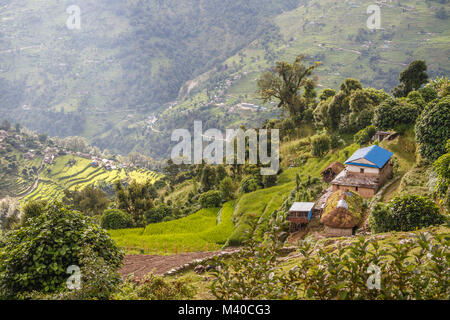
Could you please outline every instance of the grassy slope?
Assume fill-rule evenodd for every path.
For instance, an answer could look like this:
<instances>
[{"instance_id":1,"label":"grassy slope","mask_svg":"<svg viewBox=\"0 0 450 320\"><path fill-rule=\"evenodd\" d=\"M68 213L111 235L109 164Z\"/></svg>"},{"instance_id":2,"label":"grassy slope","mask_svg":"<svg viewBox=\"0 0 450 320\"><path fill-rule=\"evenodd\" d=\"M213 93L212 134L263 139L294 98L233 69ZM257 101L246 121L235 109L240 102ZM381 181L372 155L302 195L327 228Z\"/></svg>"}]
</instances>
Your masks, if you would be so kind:
<instances>
[{"instance_id":1,"label":"grassy slope","mask_svg":"<svg viewBox=\"0 0 450 320\"><path fill-rule=\"evenodd\" d=\"M231 218L234 210L234 201L224 203L223 209L216 208L202 209L184 218L166 222L151 224L145 228L116 230L110 230L109 232L118 245L125 248L128 252L152 254L172 254L180 252L206 251L219 249L226 241L234 228ZM220 221L218 218L220 213Z\"/></svg>"}]
</instances>

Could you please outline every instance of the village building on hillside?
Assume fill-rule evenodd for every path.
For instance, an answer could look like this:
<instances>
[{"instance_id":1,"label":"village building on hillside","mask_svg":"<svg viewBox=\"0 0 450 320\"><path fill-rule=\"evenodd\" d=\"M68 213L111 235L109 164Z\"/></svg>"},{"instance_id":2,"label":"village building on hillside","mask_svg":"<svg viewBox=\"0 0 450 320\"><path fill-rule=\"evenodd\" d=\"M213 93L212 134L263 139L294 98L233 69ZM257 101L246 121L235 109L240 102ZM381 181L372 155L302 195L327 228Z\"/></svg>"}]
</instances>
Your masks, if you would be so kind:
<instances>
[{"instance_id":1,"label":"village building on hillside","mask_svg":"<svg viewBox=\"0 0 450 320\"><path fill-rule=\"evenodd\" d=\"M287 220L291 222L290 227L290 231L296 231L307 225L311 219L313 214L313 210L316 203L310 202L294 202L289 211Z\"/></svg>"},{"instance_id":2,"label":"village building on hillside","mask_svg":"<svg viewBox=\"0 0 450 320\"><path fill-rule=\"evenodd\" d=\"M393 174L393 168L390 160L394 154L376 145L368 147L359 149L345 162L346 168L339 173L331 183L333 191L341 190L348 191L352 191L356 192L365 198L370 198L374 196L379 189Z\"/></svg>"},{"instance_id":3,"label":"village building on hillside","mask_svg":"<svg viewBox=\"0 0 450 320\"><path fill-rule=\"evenodd\" d=\"M335 161L325 168L321 173L322 176L324 181L328 183L330 183L341 171L345 169L345 166L341 163L337 161Z\"/></svg>"},{"instance_id":4,"label":"village building on hillside","mask_svg":"<svg viewBox=\"0 0 450 320\"><path fill-rule=\"evenodd\" d=\"M380 142L386 139L387 140L392 140L398 136L398 133L392 132L381 131L377 131L373 137L372 136L372 141L378 141Z\"/></svg>"}]
</instances>

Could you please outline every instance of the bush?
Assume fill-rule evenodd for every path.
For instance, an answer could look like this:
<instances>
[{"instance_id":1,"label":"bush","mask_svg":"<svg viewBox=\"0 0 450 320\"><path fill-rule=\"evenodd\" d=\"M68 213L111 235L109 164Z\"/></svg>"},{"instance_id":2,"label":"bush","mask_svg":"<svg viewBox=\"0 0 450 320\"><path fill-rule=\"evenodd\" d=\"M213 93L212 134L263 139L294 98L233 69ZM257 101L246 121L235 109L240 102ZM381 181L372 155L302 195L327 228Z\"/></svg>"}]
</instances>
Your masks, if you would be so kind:
<instances>
[{"instance_id":1,"label":"bush","mask_svg":"<svg viewBox=\"0 0 450 320\"><path fill-rule=\"evenodd\" d=\"M375 126L372 125L367 127L366 128L361 130L354 135L354 142L358 143L360 146L363 145L364 145L370 142L372 137L374 136L377 131Z\"/></svg>"},{"instance_id":2,"label":"bush","mask_svg":"<svg viewBox=\"0 0 450 320\"><path fill-rule=\"evenodd\" d=\"M23 225L28 219L36 217L43 213L47 205L47 202L43 200L33 200L26 202L26 203L23 208L22 223Z\"/></svg>"},{"instance_id":3,"label":"bush","mask_svg":"<svg viewBox=\"0 0 450 320\"><path fill-rule=\"evenodd\" d=\"M345 245L340 243L327 245L322 241L314 242L309 239L299 242L299 257L295 266L288 270L277 263L277 252L283 245L282 227L280 225L269 229L262 243L258 241L249 241L245 247L237 253L234 259L216 260L216 268L213 272L215 278L211 287L212 294L219 299L257 300L262 299L354 300L403 299L414 300L418 299L449 300L448 255L448 239L444 236L433 236L428 232L416 235L406 235L410 239L391 239L382 241L360 238ZM379 288L376 275L379 275Z\"/></svg>"},{"instance_id":4,"label":"bush","mask_svg":"<svg viewBox=\"0 0 450 320\"><path fill-rule=\"evenodd\" d=\"M219 188L225 200L227 201L231 200L235 198L235 195L236 187L233 181L230 177L225 177L220 183L220 184Z\"/></svg>"},{"instance_id":5,"label":"bush","mask_svg":"<svg viewBox=\"0 0 450 320\"><path fill-rule=\"evenodd\" d=\"M311 148L312 148L311 152L312 156L316 157L320 157L327 153L330 149L331 145L331 138L325 133L322 134L313 136L311 139Z\"/></svg>"},{"instance_id":6,"label":"bush","mask_svg":"<svg viewBox=\"0 0 450 320\"><path fill-rule=\"evenodd\" d=\"M209 191L204 193L200 195L199 200L202 207L203 208L212 208L219 207L222 203L222 195L220 191L211 190Z\"/></svg>"},{"instance_id":7,"label":"bush","mask_svg":"<svg viewBox=\"0 0 450 320\"><path fill-rule=\"evenodd\" d=\"M2 296L11 298L27 292L37 291L47 293L64 291L66 282L68 278L67 268L72 265L76 265L83 269L82 248L89 246L98 257L103 259L105 263L116 269L120 266L124 255L117 247L106 231L90 221L90 218L79 212L71 210L60 204L50 204L40 216L29 219L27 225L8 234L5 240L3 249L0 254L0 291Z\"/></svg>"},{"instance_id":8,"label":"bush","mask_svg":"<svg viewBox=\"0 0 450 320\"><path fill-rule=\"evenodd\" d=\"M165 204L161 204L161 205L151 209L145 213L146 222L149 224L151 223L155 223L163 221L166 218L170 217L172 214L172 208L169 206Z\"/></svg>"},{"instance_id":9,"label":"bush","mask_svg":"<svg viewBox=\"0 0 450 320\"><path fill-rule=\"evenodd\" d=\"M132 227L132 220L130 216L130 215L123 211L118 209L108 209L110 210L105 210L102 216L101 221L101 226L105 229L115 230L116 229L123 229Z\"/></svg>"},{"instance_id":10,"label":"bush","mask_svg":"<svg viewBox=\"0 0 450 320\"><path fill-rule=\"evenodd\" d=\"M431 199L415 195L407 195L392 199L387 205L378 204L375 206L370 219L370 227L375 232L402 231L409 231L426 227L433 225L442 224L445 220L444 216L439 213L439 209Z\"/></svg>"},{"instance_id":11,"label":"bush","mask_svg":"<svg viewBox=\"0 0 450 320\"><path fill-rule=\"evenodd\" d=\"M129 281L121 288L120 292L114 295L112 299L123 300L172 300L193 299L196 290L193 286L189 285L182 279L178 279L171 281L166 280L164 277L151 273L146 275L143 280L137 283L133 281Z\"/></svg>"},{"instance_id":12,"label":"bush","mask_svg":"<svg viewBox=\"0 0 450 320\"><path fill-rule=\"evenodd\" d=\"M249 193L255 191L260 188L260 185L258 179L254 176L251 175L246 177L241 181L240 185L239 190L241 193Z\"/></svg>"},{"instance_id":13,"label":"bush","mask_svg":"<svg viewBox=\"0 0 450 320\"><path fill-rule=\"evenodd\" d=\"M420 154L425 158L431 161L434 161L441 156L446 153L446 142L450 137L450 97L446 97L439 100L436 100L429 104L418 119L415 127L416 141L418 142Z\"/></svg>"}]
</instances>

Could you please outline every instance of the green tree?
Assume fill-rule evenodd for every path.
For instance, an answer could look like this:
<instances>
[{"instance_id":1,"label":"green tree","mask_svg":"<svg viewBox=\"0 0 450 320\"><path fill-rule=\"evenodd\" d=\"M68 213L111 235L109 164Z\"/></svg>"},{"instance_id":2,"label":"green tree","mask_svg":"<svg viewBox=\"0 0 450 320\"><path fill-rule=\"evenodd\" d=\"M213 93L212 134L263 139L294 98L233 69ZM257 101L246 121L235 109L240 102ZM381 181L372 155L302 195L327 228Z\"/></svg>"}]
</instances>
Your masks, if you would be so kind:
<instances>
[{"instance_id":1,"label":"green tree","mask_svg":"<svg viewBox=\"0 0 450 320\"><path fill-rule=\"evenodd\" d=\"M428 105L417 120L415 128L416 141L418 142L420 154L426 159L433 162L434 161L446 152L446 142L450 137L450 97L447 96L439 100L435 100Z\"/></svg>"},{"instance_id":2,"label":"green tree","mask_svg":"<svg viewBox=\"0 0 450 320\"><path fill-rule=\"evenodd\" d=\"M200 203L203 208L209 208L220 207L222 203L222 195L220 191L210 190L200 195L199 199Z\"/></svg>"},{"instance_id":3,"label":"green tree","mask_svg":"<svg viewBox=\"0 0 450 320\"><path fill-rule=\"evenodd\" d=\"M231 200L235 198L236 186L233 181L230 177L225 177L220 183L219 188L225 200L227 201Z\"/></svg>"},{"instance_id":4,"label":"green tree","mask_svg":"<svg viewBox=\"0 0 450 320\"><path fill-rule=\"evenodd\" d=\"M121 210L117 209L108 209L110 210L105 210L101 218L101 224L102 228L107 229L115 230L116 229L123 229L132 227L132 220L129 214Z\"/></svg>"},{"instance_id":5,"label":"green tree","mask_svg":"<svg viewBox=\"0 0 450 320\"><path fill-rule=\"evenodd\" d=\"M317 135L311 137L311 154L315 157L321 157L329 151L331 146L331 139L328 134L324 133Z\"/></svg>"},{"instance_id":6,"label":"green tree","mask_svg":"<svg viewBox=\"0 0 450 320\"><path fill-rule=\"evenodd\" d=\"M421 60L416 60L411 62L407 68L402 72L400 74L399 78L400 84L391 91L395 97L406 97L410 92L414 90L418 90L423 84L427 83L428 78L428 74L426 73L427 67L425 61Z\"/></svg>"},{"instance_id":7,"label":"green tree","mask_svg":"<svg viewBox=\"0 0 450 320\"><path fill-rule=\"evenodd\" d=\"M63 202L68 205L72 205L74 209L78 210L88 215L101 215L105 209L109 206L109 200L105 192L100 189L88 186L80 191L76 190L72 191L68 190L64 190L64 195Z\"/></svg>"},{"instance_id":8,"label":"green tree","mask_svg":"<svg viewBox=\"0 0 450 320\"><path fill-rule=\"evenodd\" d=\"M202 190L205 192L215 188L216 184L216 172L215 168L209 165L205 165L202 170L201 177L201 182Z\"/></svg>"},{"instance_id":9,"label":"green tree","mask_svg":"<svg viewBox=\"0 0 450 320\"><path fill-rule=\"evenodd\" d=\"M358 143L361 146L366 144L370 142L372 137L374 136L377 131L375 126L372 125L367 127L366 128L361 130L357 133L354 136L354 142Z\"/></svg>"},{"instance_id":10,"label":"green tree","mask_svg":"<svg viewBox=\"0 0 450 320\"><path fill-rule=\"evenodd\" d=\"M139 183L133 180L128 187L124 187L119 179L115 183L115 188L117 208L125 211L130 214L133 220L134 226L145 226L145 221L144 214L149 210L154 207L153 201L151 197L151 189L152 185L148 181L144 183Z\"/></svg>"},{"instance_id":11,"label":"green tree","mask_svg":"<svg viewBox=\"0 0 450 320\"><path fill-rule=\"evenodd\" d=\"M290 116L302 115L308 104L307 99L311 99L311 94L308 94L306 100L301 93L302 88L308 87L309 93L315 86L312 77L314 70L321 64L317 62L313 65L306 67L303 63L305 59L305 55L299 55L292 64L287 62L277 62L275 67L269 72L264 72L257 82L259 94L265 102L271 101L277 99L279 108L282 108L289 112Z\"/></svg>"},{"instance_id":12,"label":"green tree","mask_svg":"<svg viewBox=\"0 0 450 320\"><path fill-rule=\"evenodd\" d=\"M48 206L43 214L33 218L27 225L10 233L5 239L3 248L0 252L0 291L6 297L15 297L26 292L37 291L48 293L64 290L68 279L67 268L72 265L83 267L83 257L82 253L83 247L91 247L97 256L102 258L106 264L116 269L121 265L123 257L122 253L117 247L106 231L92 221L86 216L79 212L71 210L60 204L55 203Z\"/></svg>"},{"instance_id":13,"label":"green tree","mask_svg":"<svg viewBox=\"0 0 450 320\"><path fill-rule=\"evenodd\" d=\"M173 211L171 207L166 204L163 203L149 210L145 213L146 222L149 224L150 223L155 223L163 221L163 219L172 215Z\"/></svg>"}]
</instances>

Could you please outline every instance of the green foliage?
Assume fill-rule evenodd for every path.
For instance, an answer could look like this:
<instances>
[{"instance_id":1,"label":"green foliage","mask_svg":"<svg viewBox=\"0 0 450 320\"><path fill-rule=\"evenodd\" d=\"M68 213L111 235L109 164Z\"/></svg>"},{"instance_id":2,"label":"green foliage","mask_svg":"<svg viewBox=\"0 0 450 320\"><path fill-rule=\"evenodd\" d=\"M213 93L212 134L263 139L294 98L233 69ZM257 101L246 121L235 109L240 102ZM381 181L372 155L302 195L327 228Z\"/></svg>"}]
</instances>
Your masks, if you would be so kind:
<instances>
[{"instance_id":1,"label":"green foliage","mask_svg":"<svg viewBox=\"0 0 450 320\"><path fill-rule=\"evenodd\" d=\"M31 200L27 202L26 203L23 208L22 223L26 223L28 219L36 217L42 214L47 206L48 205L47 201L41 200Z\"/></svg>"},{"instance_id":2,"label":"green foliage","mask_svg":"<svg viewBox=\"0 0 450 320\"><path fill-rule=\"evenodd\" d=\"M246 177L241 181L240 185L239 190L241 193L249 193L255 191L260 188L259 179L256 177L252 175Z\"/></svg>"},{"instance_id":3,"label":"green foliage","mask_svg":"<svg viewBox=\"0 0 450 320\"><path fill-rule=\"evenodd\" d=\"M446 300L450 298L449 288L450 280L448 274L448 238L440 236L434 237L427 232L422 234L412 235L412 239L398 242L393 240L386 245L377 240L360 238L345 246L338 244L332 248L324 248L322 243L316 243L306 240L300 242L298 263L288 270L276 263L277 254L281 241L277 241L282 234L282 228L274 225L264 237L273 239L262 243L249 242L235 258L224 261L217 261L217 269L214 273L215 278L211 288L212 294L219 299L269 299L350 300L429 299ZM377 274L380 281L377 289Z\"/></svg>"},{"instance_id":4,"label":"green foliage","mask_svg":"<svg viewBox=\"0 0 450 320\"><path fill-rule=\"evenodd\" d=\"M99 189L89 186L88 186L80 191L76 190L72 191L68 190L64 190L64 195L63 202L67 205L71 205L74 209L82 212L88 215L98 215L102 214L105 209L109 206L109 201L107 197L106 193Z\"/></svg>"},{"instance_id":5,"label":"green foliage","mask_svg":"<svg viewBox=\"0 0 450 320\"><path fill-rule=\"evenodd\" d=\"M288 223L284 221L284 217L273 215L269 223L271 232L265 233L263 242L256 240L256 233L258 220L255 216L249 223L249 236L243 248L232 259L225 261L215 260L216 268L212 271L214 275L214 279L211 288L211 292L217 299L224 300L265 299L282 299L284 293L280 287L279 278L275 273L277 270L277 250L281 249L288 235L286 231L288 227Z\"/></svg>"},{"instance_id":6,"label":"green foliage","mask_svg":"<svg viewBox=\"0 0 450 320\"><path fill-rule=\"evenodd\" d=\"M128 228L132 226L132 220L129 214L121 210L117 209L107 209L109 210L105 210L101 218L101 224L102 228L110 230L119 229L123 229Z\"/></svg>"},{"instance_id":7,"label":"green foliage","mask_svg":"<svg viewBox=\"0 0 450 320\"><path fill-rule=\"evenodd\" d=\"M116 300L175 300L192 299L196 291L194 287L182 279L168 280L161 276L150 273L144 277L144 279L138 282L128 280L125 284L112 298Z\"/></svg>"},{"instance_id":8,"label":"green foliage","mask_svg":"<svg viewBox=\"0 0 450 320\"><path fill-rule=\"evenodd\" d=\"M445 144L450 137L450 97L447 96L439 100L435 100L430 103L422 113L418 119L415 128L416 138L419 148L420 155L430 161L434 161L446 152L446 148Z\"/></svg>"},{"instance_id":9,"label":"green foliage","mask_svg":"<svg viewBox=\"0 0 450 320\"><path fill-rule=\"evenodd\" d=\"M304 66L305 56L300 54L292 64L284 61L277 62L272 71L263 73L257 82L258 88L258 93L265 103L274 99L278 100L278 107L287 110L292 118L298 115L302 116L304 111L307 107L308 103L307 99L299 94L303 87L315 87L315 82L311 77L314 71L320 64L316 62L315 64L308 66Z\"/></svg>"},{"instance_id":10,"label":"green foliage","mask_svg":"<svg viewBox=\"0 0 450 320\"><path fill-rule=\"evenodd\" d=\"M375 206L369 221L372 230L376 232L399 231L409 231L424 228L432 225L436 225L444 223L445 219L439 212L438 208L432 200L428 198L415 195L406 195L392 199L387 205L379 204Z\"/></svg>"},{"instance_id":11,"label":"green foliage","mask_svg":"<svg viewBox=\"0 0 450 320\"><path fill-rule=\"evenodd\" d=\"M171 207L165 204L161 204L151 209L146 212L145 215L146 222L147 224L151 223L155 223L163 221L163 219L172 215L172 211L173 211Z\"/></svg>"},{"instance_id":12,"label":"green foliage","mask_svg":"<svg viewBox=\"0 0 450 320\"><path fill-rule=\"evenodd\" d=\"M420 108L414 105L409 103L408 100L397 99L389 98L382 103L375 109L374 120L374 125L379 129L383 130L396 129L400 125L413 125L420 114L421 110Z\"/></svg>"},{"instance_id":13,"label":"green foliage","mask_svg":"<svg viewBox=\"0 0 450 320\"><path fill-rule=\"evenodd\" d=\"M414 90L418 90L423 84L427 83L428 78L428 74L426 73L427 67L425 61L421 60L416 60L411 62L408 67L404 71L400 73L399 80L401 84L392 90L394 96L398 98L399 97L406 97L410 92Z\"/></svg>"},{"instance_id":14,"label":"green foliage","mask_svg":"<svg viewBox=\"0 0 450 320\"><path fill-rule=\"evenodd\" d=\"M209 165L205 165L202 170L201 177L201 182L202 190L205 192L210 190L214 188L216 184L216 171L214 167Z\"/></svg>"},{"instance_id":15,"label":"green foliage","mask_svg":"<svg viewBox=\"0 0 450 320\"><path fill-rule=\"evenodd\" d=\"M204 193L200 195L199 200L202 207L203 208L216 208L221 206L222 202L222 193L219 191L211 190L209 191Z\"/></svg>"},{"instance_id":16,"label":"green foliage","mask_svg":"<svg viewBox=\"0 0 450 320\"><path fill-rule=\"evenodd\" d=\"M69 276L65 271L71 265L83 266L82 248L90 246L95 254L116 270L121 264L123 256L121 252L106 232L97 225L91 222L89 218L76 211L70 210L60 204L55 203L48 206L43 214L28 221L27 225L10 233L6 237L3 250L0 252L2 264L0 266L0 290L3 296L12 297L28 292L35 291L50 293L63 290Z\"/></svg>"},{"instance_id":17,"label":"green foliage","mask_svg":"<svg viewBox=\"0 0 450 320\"><path fill-rule=\"evenodd\" d=\"M316 157L321 157L327 153L330 149L331 145L331 139L327 133L321 133L323 134L316 135L312 137L311 138L311 154Z\"/></svg>"},{"instance_id":18,"label":"green foliage","mask_svg":"<svg viewBox=\"0 0 450 320\"><path fill-rule=\"evenodd\" d=\"M232 179L229 177L227 177L220 181L219 189L222 194L225 201L229 201L234 199L235 198L236 186Z\"/></svg>"},{"instance_id":19,"label":"green foliage","mask_svg":"<svg viewBox=\"0 0 450 320\"><path fill-rule=\"evenodd\" d=\"M143 226L145 223L144 213L154 207L152 197L153 199L152 184L148 181L143 183L139 183L133 180L127 188L123 186L119 179L115 184L116 200L118 208L125 211L130 214L133 220L135 226Z\"/></svg>"},{"instance_id":20,"label":"green foliage","mask_svg":"<svg viewBox=\"0 0 450 320\"><path fill-rule=\"evenodd\" d=\"M450 147L450 138L447 142L447 153L438 158L433 164L434 171L435 171L437 176L437 180L435 188L436 195L441 198L443 203L446 207L449 212L450 210Z\"/></svg>"},{"instance_id":21,"label":"green foliage","mask_svg":"<svg viewBox=\"0 0 450 320\"><path fill-rule=\"evenodd\" d=\"M354 142L359 144L361 146L366 144L370 142L372 137L374 136L377 131L375 126L372 125L367 127L366 128L361 130L354 135Z\"/></svg>"}]
</instances>

